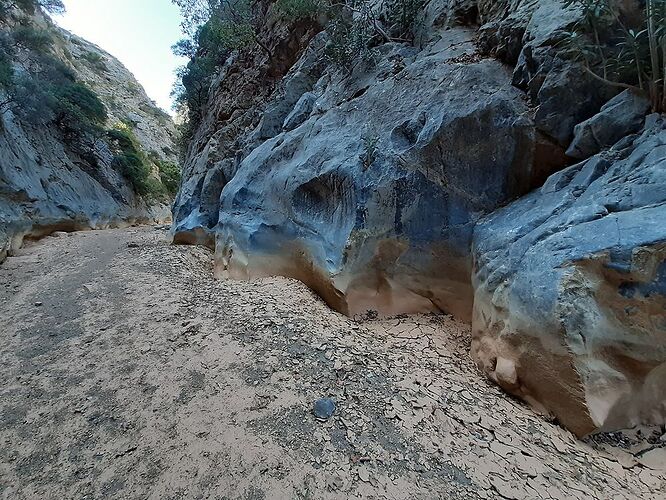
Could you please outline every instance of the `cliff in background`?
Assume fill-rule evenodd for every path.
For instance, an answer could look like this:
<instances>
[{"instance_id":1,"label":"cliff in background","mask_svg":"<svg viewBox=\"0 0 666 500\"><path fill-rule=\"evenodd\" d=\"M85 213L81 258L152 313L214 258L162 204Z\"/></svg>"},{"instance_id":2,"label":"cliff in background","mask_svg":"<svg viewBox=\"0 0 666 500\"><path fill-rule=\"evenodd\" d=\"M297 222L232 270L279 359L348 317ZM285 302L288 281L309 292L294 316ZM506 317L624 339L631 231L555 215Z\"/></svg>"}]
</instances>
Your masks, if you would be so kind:
<instances>
[{"instance_id":1,"label":"cliff in background","mask_svg":"<svg viewBox=\"0 0 666 500\"><path fill-rule=\"evenodd\" d=\"M3 74L12 75L1 82L2 110L0 132L0 260L10 252L20 247L24 238L37 238L55 231L110 227L141 222L169 220L170 189L174 189L177 158L176 131L172 119L151 101L131 73L116 59L96 46L55 26L39 7L22 9L12 6L3 8L0 30L3 54Z\"/></svg>"}]
</instances>

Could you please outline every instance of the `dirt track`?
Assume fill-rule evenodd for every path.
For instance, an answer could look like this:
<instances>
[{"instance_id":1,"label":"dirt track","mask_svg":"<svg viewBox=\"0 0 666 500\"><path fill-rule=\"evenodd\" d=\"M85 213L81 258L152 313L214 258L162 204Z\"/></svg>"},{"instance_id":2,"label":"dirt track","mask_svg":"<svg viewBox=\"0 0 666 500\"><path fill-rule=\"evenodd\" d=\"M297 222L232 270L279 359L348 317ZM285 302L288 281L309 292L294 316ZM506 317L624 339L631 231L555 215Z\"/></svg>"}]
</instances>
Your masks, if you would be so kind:
<instances>
[{"instance_id":1,"label":"dirt track","mask_svg":"<svg viewBox=\"0 0 666 500\"><path fill-rule=\"evenodd\" d=\"M444 316L397 318L385 321L355 322L331 311L301 284L280 277L251 283L212 281L211 254L203 248L168 246L166 231L144 228L81 233L43 239L0 264L0 498L316 498L664 498L666 450L657 430L643 430L646 440L636 434L600 436L583 444L498 390L479 375L468 356L468 328ZM330 420L321 423L312 414L313 403L324 396L336 400L338 409Z\"/></svg>"}]
</instances>

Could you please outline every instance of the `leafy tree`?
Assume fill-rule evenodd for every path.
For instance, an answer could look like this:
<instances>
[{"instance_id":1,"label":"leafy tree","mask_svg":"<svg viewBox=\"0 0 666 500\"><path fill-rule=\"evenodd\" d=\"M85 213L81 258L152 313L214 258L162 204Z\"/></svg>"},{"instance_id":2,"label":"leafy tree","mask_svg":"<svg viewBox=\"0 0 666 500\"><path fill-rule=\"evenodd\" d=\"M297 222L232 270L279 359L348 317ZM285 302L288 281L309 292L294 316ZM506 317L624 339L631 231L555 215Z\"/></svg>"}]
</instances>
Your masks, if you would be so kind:
<instances>
[{"instance_id":1,"label":"leafy tree","mask_svg":"<svg viewBox=\"0 0 666 500\"><path fill-rule=\"evenodd\" d=\"M115 153L112 166L128 180L135 192L148 199L166 199L168 193L175 194L179 186L180 180L180 170L178 166L169 162L162 161L156 153L146 154L143 150L140 143L128 125L119 124L107 131L107 137ZM155 165L159 170L160 180L151 175Z\"/></svg>"},{"instance_id":2,"label":"leafy tree","mask_svg":"<svg viewBox=\"0 0 666 500\"><path fill-rule=\"evenodd\" d=\"M160 178L162 183L169 193L176 194L180 186L181 178L181 168L176 164L172 162L160 161L158 163L160 174Z\"/></svg>"},{"instance_id":3,"label":"leafy tree","mask_svg":"<svg viewBox=\"0 0 666 500\"><path fill-rule=\"evenodd\" d=\"M633 24L630 19L625 19L617 3L611 0L565 0L564 5L579 9L582 13L582 19L571 31L566 34L561 53L581 62L586 72L593 77L609 85L631 89L649 96L654 111L666 111L666 0L645 0L640 21Z\"/></svg>"},{"instance_id":4,"label":"leafy tree","mask_svg":"<svg viewBox=\"0 0 666 500\"><path fill-rule=\"evenodd\" d=\"M56 115L56 123L66 132L72 134L97 134L107 119L107 113L104 105L94 91L79 82L53 88L52 92L55 99L54 111Z\"/></svg>"},{"instance_id":5,"label":"leafy tree","mask_svg":"<svg viewBox=\"0 0 666 500\"><path fill-rule=\"evenodd\" d=\"M278 9L287 20L294 20L310 18L314 18L325 9L325 4L323 0L279 0L275 3Z\"/></svg>"},{"instance_id":6,"label":"leafy tree","mask_svg":"<svg viewBox=\"0 0 666 500\"><path fill-rule=\"evenodd\" d=\"M65 13L66 9L62 0L0 0L0 16L5 16L13 8L17 8L29 13L33 14L38 7L42 8L47 12L51 14L60 14Z\"/></svg>"},{"instance_id":7,"label":"leafy tree","mask_svg":"<svg viewBox=\"0 0 666 500\"><path fill-rule=\"evenodd\" d=\"M107 132L108 138L117 151L112 162L112 166L122 174L131 184L136 193L142 195L146 195L150 192L148 180L151 172L150 166L145 155L142 151L139 142L127 126L119 125Z\"/></svg>"}]
</instances>

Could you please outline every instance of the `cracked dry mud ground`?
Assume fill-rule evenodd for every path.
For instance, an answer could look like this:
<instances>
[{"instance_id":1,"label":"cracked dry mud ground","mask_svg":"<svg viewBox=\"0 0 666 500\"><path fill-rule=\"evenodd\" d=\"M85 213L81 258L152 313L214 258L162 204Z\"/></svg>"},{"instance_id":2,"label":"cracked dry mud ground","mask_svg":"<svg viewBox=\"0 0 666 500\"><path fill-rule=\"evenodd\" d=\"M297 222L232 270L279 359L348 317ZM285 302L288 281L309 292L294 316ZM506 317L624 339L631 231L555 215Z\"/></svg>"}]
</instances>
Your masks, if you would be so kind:
<instances>
[{"instance_id":1,"label":"cracked dry mud ground","mask_svg":"<svg viewBox=\"0 0 666 500\"><path fill-rule=\"evenodd\" d=\"M600 436L581 442L488 383L476 370L468 355L469 328L443 315L356 322L331 311L300 283L278 277L252 282L214 282L208 249L167 245L167 233L153 227L80 233L45 239L26 248L0 266L0 380L0 496L4 498L428 498L663 498L665 451L657 428ZM314 400L328 395L338 401L337 413L328 422L317 422L311 411Z\"/></svg>"}]
</instances>

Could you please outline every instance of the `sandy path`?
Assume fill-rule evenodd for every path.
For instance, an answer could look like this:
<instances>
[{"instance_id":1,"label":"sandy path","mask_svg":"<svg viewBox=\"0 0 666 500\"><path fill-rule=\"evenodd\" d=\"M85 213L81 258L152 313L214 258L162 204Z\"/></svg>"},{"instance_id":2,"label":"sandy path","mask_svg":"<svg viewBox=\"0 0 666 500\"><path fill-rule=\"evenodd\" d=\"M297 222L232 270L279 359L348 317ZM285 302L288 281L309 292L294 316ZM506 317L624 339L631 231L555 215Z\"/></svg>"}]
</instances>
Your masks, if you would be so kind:
<instances>
[{"instance_id":1,"label":"sandy path","mask_svg":"<svg viewBox=\"0 0 666 500\"><path fill-rule=\"evenodd\" d=\"M624 435L600 436L583 444L496 389L480 376L467 356L469 329L443 316L415 317L357 323L329 310L300 283L279 278L250 283L212 281L210 253L202 248L167 246L165 231L143 228L82 233L43 239L0 265L0 495L4 498L410 498L658 498L665 485L666 451L657 431L648 430L648 440ZM315 399L331 396L338 404L335 416L319 423L311 413Z\"/></svg>"}]
</instances>

